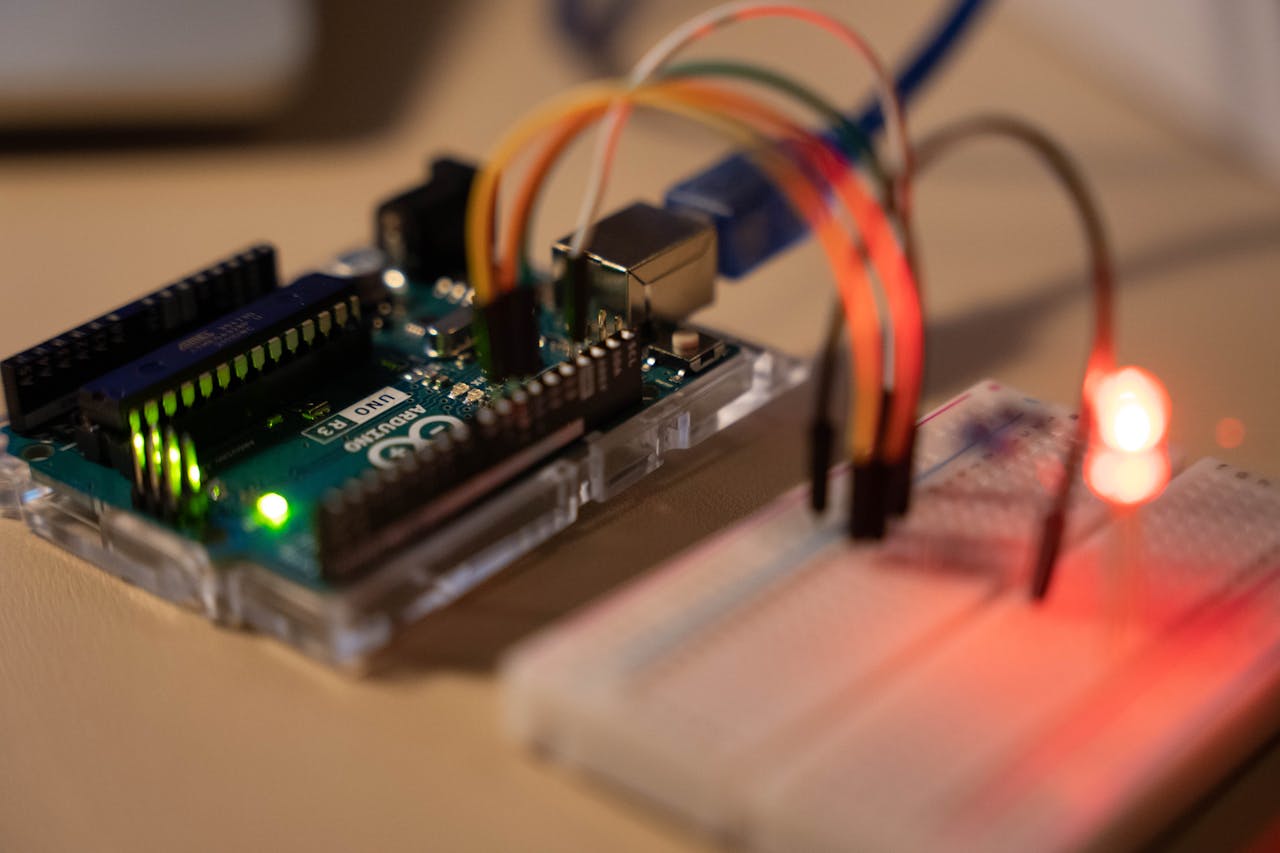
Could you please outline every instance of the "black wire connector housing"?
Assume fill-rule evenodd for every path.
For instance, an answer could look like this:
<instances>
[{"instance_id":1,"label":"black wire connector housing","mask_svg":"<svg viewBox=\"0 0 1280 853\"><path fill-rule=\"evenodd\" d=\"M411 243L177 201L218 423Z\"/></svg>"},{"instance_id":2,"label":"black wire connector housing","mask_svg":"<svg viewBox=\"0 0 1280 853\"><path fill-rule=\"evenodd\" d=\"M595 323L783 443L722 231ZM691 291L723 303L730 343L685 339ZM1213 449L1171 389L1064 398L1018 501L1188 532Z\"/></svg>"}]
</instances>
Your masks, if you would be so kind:
<instances>
[{"instance_id":1,"label":"black wire connector housing","mask_svg":"<svg viewBox=\"0 0 1280 853\"><path fill-rule=\"evenodd\" d=\"M441 276L459 276L466 268L465 245L465 218L471 187L478 170L474 165L449 158L438 158L431 163L429 180L384 202L376 209L374 227L376 244L385 253L389 265L400 270L412 281L431 282Z\"/></svg>"},{"instance_id":2,"label":"black wire connector housing","mask_svg":"<svg viewBox=\"0 0 1280 853\"><path fill-rule=\"evenodd\" d=\"M867 462L854 464L850 481L852 491L849 508L849 535L856 540L881 540L886 532L888 509L885 498L885 487L887 480L887 468L882 460L874 459Z\"/></svg>"},{"instance_id":3,"label":"black wire connector housing","mask_svg":"<svg viewBox=\"0 0 1280 853\"><path fill-rule=\"evenodd\" d=\"M886 475L886 503L888 512L891 517L903 517L909 510L914 471L914 464L917 427L912 425L905 454L901 460L888 464Z\"/></svg>"},{"instance_id":4,"label":"black wire connector housing","mask_svg":"<svg viewBox=\"0 0 1280 853\"><path fill-rule=\"evenodd\" d=\"M829 471L832 463L835 441L835 428L832 421L828 418L815 420L810 427L811 508L816 515L823 513L828 505L829 481Z\"/></svg>"},{"instance_id":5,"label":"black wire connector housing","mask_svg":"<svg viewBox=\"0 0 1280 853\"><path fill-rule=\"evenodd\" d=\"M537 317L538 295L535 289L528 287L518 287L499 295L495 300L479 308L479 316L475 325L476 344L483 367L490 381L499 382L511 378L530 376L541 371L544 366L539 346L540 336Z\"/></svg>"}]
</instances>

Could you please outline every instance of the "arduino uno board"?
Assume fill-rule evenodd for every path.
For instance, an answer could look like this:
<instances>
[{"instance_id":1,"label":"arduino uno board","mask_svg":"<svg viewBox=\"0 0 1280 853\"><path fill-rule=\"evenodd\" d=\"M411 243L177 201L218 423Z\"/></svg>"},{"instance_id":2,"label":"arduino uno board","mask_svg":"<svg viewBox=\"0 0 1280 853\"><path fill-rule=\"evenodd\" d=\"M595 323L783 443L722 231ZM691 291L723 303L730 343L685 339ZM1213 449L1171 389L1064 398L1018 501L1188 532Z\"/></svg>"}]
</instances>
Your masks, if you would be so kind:
<instances>
[{"instance_id":1,"label":"arduino uno board","mask_svg":"<svg viewBox=\"0 0 1280 853\"><path fill-rule=\"evenodd\" d=\"M473 292L464 280L458 230L441 226L461 216L472 170L453 161L440 161L426 183L385 203L375 217L377 247L344 256L281 287L273 247L253 247L2 362L9 421L0 458L0 498L36 532L125 579L224 623L258 628L334 665L359 666L406 622L444 605L575 520L581 503L605 500L660 465L665 452L691 447L803 378L797 363L666 315L597 310L583 335L572 335L553 285L534 281L504 319L537 348L502 370L485 361ZM701 254L689 259L709 271L665 286L708 289L712 272ZM672 352L671 340L698 340L697 353ZM676 233L706 228L686 218ZM709 235L702 252L714 257L714 237Z\"/></svg>"}]
</instances>

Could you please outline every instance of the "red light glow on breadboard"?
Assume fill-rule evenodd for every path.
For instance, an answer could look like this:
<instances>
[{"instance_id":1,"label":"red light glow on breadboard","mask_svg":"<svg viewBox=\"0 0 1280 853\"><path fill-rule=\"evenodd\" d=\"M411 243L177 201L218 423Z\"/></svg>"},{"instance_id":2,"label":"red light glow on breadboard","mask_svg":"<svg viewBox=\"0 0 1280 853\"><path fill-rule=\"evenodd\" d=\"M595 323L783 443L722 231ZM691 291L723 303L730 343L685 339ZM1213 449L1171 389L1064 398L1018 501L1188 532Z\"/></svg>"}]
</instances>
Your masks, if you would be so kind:
<instances>
[{"instance_id":1,"label":"red light glow on breadboard","mask_svg":"<svg viewBox=\"0 0 1280 853\"><path fill-rule=\"evenodd\" d=\"M1085 479L1092 491L1101 498L1112 504L1127 506L1142 504L1159 495L1169 480L1171 471L1167 454L1158 449L1134 453L1128 453L1103 447L1090 449L1085 461Z\"/></svg>"}]
</instances>

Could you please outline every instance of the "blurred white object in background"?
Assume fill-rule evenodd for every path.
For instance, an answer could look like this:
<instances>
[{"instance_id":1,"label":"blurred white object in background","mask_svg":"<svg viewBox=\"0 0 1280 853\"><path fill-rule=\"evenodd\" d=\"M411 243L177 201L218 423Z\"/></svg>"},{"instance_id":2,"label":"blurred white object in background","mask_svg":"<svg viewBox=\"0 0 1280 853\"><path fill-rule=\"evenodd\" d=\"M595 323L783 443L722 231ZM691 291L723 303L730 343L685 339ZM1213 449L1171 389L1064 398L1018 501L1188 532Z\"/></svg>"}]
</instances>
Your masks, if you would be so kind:
<instances>
[{"instance_id":1,"label":"blurred white object in background","mask_svg":"<svg viewBox=\"0 0 1280 853\"><path fill-rule=\"evenodd\" d=\"M1224 147L1280 182L1280 3L1270 0L1039 0L1021 0L1031 19L1091 66L1118 78L1131 94L1200 136Z\"/></svg>"},{"instance_id":2,"label":"blurred white object in background","mask_svg":"<svg viewBox=\"0 0 1280 853\"><path fill-rule=\"evenodd\" d=\"M315 30L311 3L303 0L6 0L0 3L0 132L23 128L243 124L266 118L288 101L303 76L312 48Z\"/></svg>"}]
</instances>

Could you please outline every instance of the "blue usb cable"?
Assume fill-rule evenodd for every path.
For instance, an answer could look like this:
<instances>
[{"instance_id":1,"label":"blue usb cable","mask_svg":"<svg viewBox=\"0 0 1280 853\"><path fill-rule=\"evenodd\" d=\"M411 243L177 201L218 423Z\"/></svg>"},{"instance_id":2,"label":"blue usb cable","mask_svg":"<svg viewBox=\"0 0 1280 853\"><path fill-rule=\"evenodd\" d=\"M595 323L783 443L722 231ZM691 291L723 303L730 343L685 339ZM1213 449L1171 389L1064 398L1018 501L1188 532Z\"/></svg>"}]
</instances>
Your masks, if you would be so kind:
<instances>
[{"instance_id":1,"label":"blue usb cable","mask_svg":"<svg viewBox=\"0 0 1280 853\"><path fill-rule=\"evenodd\" d=\"M665 204L669 209L691 211L710 218L717 229L720 275L737 279L806 236L808 228L792 211L787 201L743 154L733 154L702 172L675 185L666 193ZM938 71L976 21L989 0L958 0L922 42L896 79L896 87L904 104L909 104L925 82ZM884 119L879 103L874 101L855 120L868 136L883 129Z\"/></svg>"}]
</instances>

